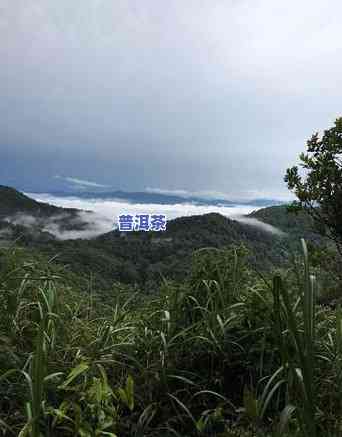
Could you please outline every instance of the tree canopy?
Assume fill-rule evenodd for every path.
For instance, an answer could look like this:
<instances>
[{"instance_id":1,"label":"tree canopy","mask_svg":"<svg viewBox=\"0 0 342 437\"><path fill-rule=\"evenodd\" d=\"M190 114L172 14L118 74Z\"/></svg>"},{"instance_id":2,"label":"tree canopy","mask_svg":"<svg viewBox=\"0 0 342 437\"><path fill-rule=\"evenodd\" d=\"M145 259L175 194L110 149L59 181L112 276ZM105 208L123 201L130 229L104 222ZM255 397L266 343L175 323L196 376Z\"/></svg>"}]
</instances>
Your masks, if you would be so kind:
<instances>
[{"instance_id":1,"label":"tree canopy","mask_svg":"<svg viewBox=\"0 0 342 437\"><path fill-rule=\"evenodd\" d=\"M293 191L297 198L292 207L296 209L304 209L311 215L320 232L334 240L341 255L342 253L342 117L336 120L333 127L325 131L321 137L317 132L307 141L307 152L299 154L300 164L287 169L285 179L289 189Z\"/></svg>"}]
</instances>

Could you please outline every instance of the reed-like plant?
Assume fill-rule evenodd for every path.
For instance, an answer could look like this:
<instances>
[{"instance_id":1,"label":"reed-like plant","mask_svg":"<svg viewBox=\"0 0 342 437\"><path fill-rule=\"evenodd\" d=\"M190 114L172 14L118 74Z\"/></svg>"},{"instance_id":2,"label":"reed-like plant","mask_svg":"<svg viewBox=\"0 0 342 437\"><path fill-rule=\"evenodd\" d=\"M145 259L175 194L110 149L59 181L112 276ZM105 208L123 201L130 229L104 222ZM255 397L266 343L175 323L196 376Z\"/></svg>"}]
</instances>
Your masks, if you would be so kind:
<instances>
[{"instance_id":1,"label":"reed-like plant","mask_svg":"<svg viewBox=\"0 0 342 437\"><path fill-rule=\"evenodd\" d=\"M293 299L279 275L275 277L273 290L274 294L274 307L277 333L282 361L286 360L293 379L298 384L300 395L299 400L292 396L292 401L295 405L295 409L300 427L304 436L309 437L315 437L317 434L316 417L316 411L317 407L315 389L315 324L316 310L315 303L316 281L315 277L310 274L308 254L307 247L305 241L301 239L303 252L304 268L303 289L298 301ZM282 314L284 315L283 320L284 325L282 327ZM290 407L286 407L288 412ZM300 321L301 316L304 319ZM289 342L286 340L289 336Z\"/></svg>"}]
</instances>

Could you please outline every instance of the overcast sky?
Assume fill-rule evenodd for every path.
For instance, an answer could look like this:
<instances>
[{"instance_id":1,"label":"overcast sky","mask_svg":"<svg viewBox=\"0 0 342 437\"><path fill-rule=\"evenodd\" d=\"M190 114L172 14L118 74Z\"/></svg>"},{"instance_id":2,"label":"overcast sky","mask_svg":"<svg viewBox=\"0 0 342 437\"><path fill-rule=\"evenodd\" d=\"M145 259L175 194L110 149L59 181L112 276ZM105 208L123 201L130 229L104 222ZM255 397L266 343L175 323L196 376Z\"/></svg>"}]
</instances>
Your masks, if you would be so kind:
<instances>
[{"instance_id":1,"label":"overcast sky","mask_svg":"<svg viewBox=\"0 0 342 437\"><path fill-rule=\"evenodd\" d=\"M248 197L266 196L281 197L286 195L283 177L286 167L295 163L308 138L314 131L328 128L342 112L342 2L337 0L324 1L305 0L59 0L1 0L0 9L0 182L27 190L47 191L57 187L65 177L68 183L85 180L96 184L129 190L149 189L217 192Z\"/></svg>"}]
</instances>

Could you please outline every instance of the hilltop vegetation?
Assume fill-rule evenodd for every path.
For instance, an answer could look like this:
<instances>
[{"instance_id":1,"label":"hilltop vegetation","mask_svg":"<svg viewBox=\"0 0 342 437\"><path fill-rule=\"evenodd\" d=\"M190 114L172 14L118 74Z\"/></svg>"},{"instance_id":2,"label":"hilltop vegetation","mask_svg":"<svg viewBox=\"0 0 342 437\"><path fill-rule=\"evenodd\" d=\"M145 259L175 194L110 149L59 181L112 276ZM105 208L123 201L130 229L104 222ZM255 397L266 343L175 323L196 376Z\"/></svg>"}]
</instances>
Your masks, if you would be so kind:
<instances>
[{"instance_id":1,"label":"hilltop vegetation","mask_svg":"<svg viewBox=\"0 0 342 437\"><path fill-rule=\"evenodd\" d=\"M337 254L326 240L313 232L310 219L303 213L289 215L285 206L261 209L249 216L282 230L281 234L267 231L262 227L231 220L218 214L180 218L169 222L167 232L124 234L114 231L89 240L59 240L51 234L34 228L2 221L0 230L11 232L4 239L8 242L0 251L0 430L4 436L37 437L47 436L190 437L339 436L341 431L341 413L342 313L338 306L340 281L337 276L330 273L331 263L322 261ZM26 210L19 203L29 204L27 197L10 193L17 212ZM40 204L30 203L33 214L39 219L40 210L51 211ZM310 249L310 259L305 244L300 245L299 236L306 236Z\"/></svg>"},{"instance_id":2,"label":"hilltop vegetation","mask_svg":"<svg viewBox=\"0 0 342 437\"><path fill-rule=\"evenodd\" d=\"M21 233L31 235L32 238L39 236L45 228L50 228L62 232L68 230L81 230L89 226L89 221L80 216L80 211L73 208L61 208L47 203L39 202L12 188L0 185L0 229L8 228L16 234ZM88 211L83 213L90 218L92 213ZM21 226L29 227L29 229L22 228ZM19 225L19 229L14 227Z\"/></svg>"},{"instance_id":3,"label":"hilltop vegetation","mask_svg":"<svg viewBox=\"0 0 342 437\"><path fill-rule=\"evenodd\" d=\"M1 200L0 205L0 217L3 218L17 214L29 214L40 218L49 217L60 214L71 214L76 215L77 211L76 209L68 208L61 208L45 203L39 202L12 188L0 185L0 196Z\"/></svg>"},{"instance_id":4,"label":"hilltop vegetation","mask_svg":"<svg viewBox=\"0 0 342 437\"><path fill-rule=\"evenodd\" d=\"M50 257L56 257L55 261L70 271L88 278L92 275L94 287L101 289L110 289L114 280L127 284L136 283L148 292L156 289L162 278L183 279L190 268L192 252L204 247L222 248L231 245L245 245L249 250L249 260L252 266L264 272L276 267L283 267L288 264L290 255L299 248L299 238L304 237L311 242L318 238L310 230L309 222L303 217L300 222L295 216L287 214L286 207L268 207L250 215L285 231L285 235L280 237L255 226L238 222L214 213L200 216L184 217L173 220L168 223L167 231L162 233L150 233L138 232L123 234L116 230L92 239L58 240L51 232L43 231L42 221L55 219L61 227L73 230L86 229L87 222L77 221L77 210L59 208L34 201L12 189L0 188L0 215L29 214L37 218L34 226L26 226L0 221L0 230L7 231L6 239L12 241L18 239L17 244Z\"/></svg>"},{"instance_id":5,"label":"hilltop vegetation","mask_svg":"<svg viewBox=\"0 0 342 437\"><path fill-rule=\"evenodd\" d=\"M247 252L243 247L227 249L202 249L194 253L191 269L182 281L168 281L160 286L159 293L151 298L137 289L116 283L105 296L94 292L91 287L84 288L74 275L64 272L52 261L40 256L36 258L24 249L3 250L0 260L0 331L0 388L2 395L0 402L0 427L4 435L39 436L210 436L298 436L339 435L341 407L339 395L342 335L341 330L342 311L317 306L313 299L316 292L316 283L309 278L310 269L304 245L304 253L299 276L291 271L263 279L250 270L246 261Z\"/></svg>"}]
</instances>

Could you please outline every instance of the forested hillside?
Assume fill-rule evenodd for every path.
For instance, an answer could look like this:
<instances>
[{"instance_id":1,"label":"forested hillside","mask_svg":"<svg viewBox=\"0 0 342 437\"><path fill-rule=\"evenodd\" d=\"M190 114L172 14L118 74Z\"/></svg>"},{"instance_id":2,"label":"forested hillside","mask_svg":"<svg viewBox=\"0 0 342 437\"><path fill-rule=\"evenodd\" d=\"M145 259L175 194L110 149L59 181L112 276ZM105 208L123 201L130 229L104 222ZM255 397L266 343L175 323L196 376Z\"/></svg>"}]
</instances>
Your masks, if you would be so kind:
<instances>
[{"instance_id":1,"label":"forested hillside","mask_svg":"<svg viewBox=\"0 0 342 437\"><path fill-rule=\"evenodd\" d=\"M167 231L160 233L122 233L115 231L87 240L59 240L54 236L29 225L14 225L5 220L1 221L0 276L0 430L4 436L37 437L47 436L180 437L251 437L292 436L305 437L329 435L338 436L342 411L339 394L341 383L340 365L342 340L339 283L329 270L333 265L322 264L322 249L326 258L326 241L313 232L308 216L288 214L286 207L270 207L255 212L241 222L215 214L180 218L169 222ZM16 213L24 211L24 205L30 205L32 216L51 209L11 191L12 200L7 202L7 214L14 204ZM305 242L298 239L299 234L308 240L309 254ZM263 222L276 228L265 228Z\"/></svg>"},{"instance_id":2,"label":"forested hillside","mask_svg":"<svg viewBox=\"0 0 342 437\"><path fill-rule=\"evenodd\" d=\"M81 230L88 226L92 215L90 211L84 212L84 216L80 218L79 210L71 208L62 208L42 202L38 202L13 188L0 185L0 222L1 228L5 228L8 222L15 225L22 225L26 226L28 231L33 230L39 233L45 227L49 226L60 231L69 230ZM16 233L25 233L23 229L19 229ZM89 221L83 218L88 215Z\"/></svg>"},{"instance_id":3,"label":"forested hillside","mask_svg":"<svg viewBox=\"0 0 342 437\"><path fill-rule=\"evenodd\" d=\"M252 266L262 271L269 271L275 267L285 267L289 262L292 255L299 247L299 239L303 237L310 241L316 241L318 237L312 231L308 217L298 217L287 212L286 206L264 208L250 215L283 231L282 235L270 232L252 224L246 224L215 213L204 215L178 218L169 222L166 232L158 233L135 232L126 234L115 231L91 239L59 240L50 233L42 230L41 222L47 217L61 221L61 226L76 230L88 225L77 218L77 210L64 209L37 202L12 189L2 188L0 192L0 213L8 215L20 214L28 212L37 219L33 226L29 223L25 226L9 224L5 221L0 222L3 234L3 239L16 240L19 245L55 258L56 262L75 273L93 277L95 287L110 288L114 280L128 284L137 283L148 291L164 278L175 279L184 278L190 267L193 251L205 247L223 248L233 244L238 246L242 244L249 250L249 260Z\"/></svg>"}]
</instances>

